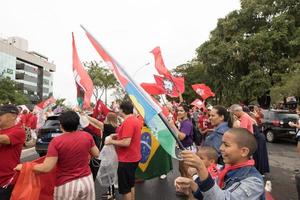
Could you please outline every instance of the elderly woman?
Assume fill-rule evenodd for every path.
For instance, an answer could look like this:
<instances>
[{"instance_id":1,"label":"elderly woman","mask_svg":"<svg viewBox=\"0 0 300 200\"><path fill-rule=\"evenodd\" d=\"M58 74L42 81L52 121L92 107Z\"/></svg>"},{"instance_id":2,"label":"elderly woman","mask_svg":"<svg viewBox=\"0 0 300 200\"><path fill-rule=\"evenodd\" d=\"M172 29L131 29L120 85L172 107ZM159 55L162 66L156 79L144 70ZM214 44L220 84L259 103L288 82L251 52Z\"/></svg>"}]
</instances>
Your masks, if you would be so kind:
<instances>
[{"instance_id":1,"label":"elderly woman","mask_svg":"<svg viewBox=\"0 0 300 200\"><path fill-rule=\"evenodd\" d=\"M210 113L210 115L209 119L211 123L211 125L214 127L214 131L209 133L205 139L204 144L204 146L210 146L214 148L218 151L219 157L220 155L220 148L222 141L223 134L228 130L229 130L228 123L227 123L229 116L229 114L226 109L222 106L214 106Z\"/></svg>"}]
</instances>

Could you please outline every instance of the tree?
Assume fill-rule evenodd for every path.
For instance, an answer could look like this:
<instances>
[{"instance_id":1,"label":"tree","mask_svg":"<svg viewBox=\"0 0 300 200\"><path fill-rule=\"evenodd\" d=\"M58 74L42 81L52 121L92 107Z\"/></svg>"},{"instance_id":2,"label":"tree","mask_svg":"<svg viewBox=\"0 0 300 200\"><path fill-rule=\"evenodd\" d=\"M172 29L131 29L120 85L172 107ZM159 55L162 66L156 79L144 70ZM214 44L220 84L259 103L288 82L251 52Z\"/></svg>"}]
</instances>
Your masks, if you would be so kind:
<instances>
[{"instance_id":1,"label":"tree","mask_svg":"<svg viewBox=\"0 0 300 200\"><path fill-rule=\"evenodd\" d=\"M112 96L114 97L116 101L121 100L123 100L125 98L126 94L126 92L124 92L124 90L119 86L117 87L116 87L111 95Z\"/></svg>"},{"instance_id":2,"label":"tree","mask_svg":"<svg viewBox=\"0 0 300 200\"><path fill-rule=\"evenodd\" d=\"M118 82L111 71L106 67L105 67L103 63L94 61L89 61L91 62L84 62L84 65L87 69L87 71L93 82L94 86L94 90L93 94L96 100L96 101L101 98L104 93L105 95L105 104L107 104L107 90L110 89L118 89L120 86Z\"/></svg>"},{"instance_id":3,"label":"tree","mask_svg":"<svg viewBox=\"0 0 300 200\"><path fill-rule=\"evenodd\" d=\"M207 79L207 78L203 64L196 61L197 60L192 60L192 61L177 67L172 71L172 74L176 76L181 76L185 78L185 91L182 95L184 100L189 103L190 103L199 97L191 87L191 85L201 83L205 83Z\"/></svg>"},{"instance_id":4,"label":"tree","mask_svg":"<svg viewBox=\"0 0 300 200\"><path fill-rule=\"evenodd\" d=\"M2 77L1 75L0 80L0 104L6 104L10 103L19 105L22 104L28 104L29 102L29 100L17 86L16 82L7 77Z\"/></svg>"},{"instance_id":5,"label":"tree","mask_svg":"<svg viewBox=\"0 0 300 200\"><path fill-rule=\"evenodd\" d=\"M293 73L288 74L285 76L283 78L282 84L278 84L272 88L271 93L271 99L273 104L277 104L278 103L284 99L284 97L293 96L300 97L300 87L299 83L300 77L300 70L298 70Z\"/></svg>"},{"instance_id":6,"label":"tree","mask_svg":"<svg viewBox=\"0 0 300 200\"><path fill-rule=\"evenodd\" d=\"M285 0L281 1L267 0L241 0L241 9L231 12L224 18L219 20L216 28L211 32L209 40L204 43L196 50L198 56L193 60L198 66L199 70L195 69L194 65L187 63L181 72L185 74L186 88L190 87L190 83L203 82L211 87L216 94L215 104L220 104L229 105L233 103L241 102L248 104L255 100L267 91L274 87L284 84L287 80L284 76L293 72L299 68L300 58L300 2L297 0Z\"/></svg>"}]
</instances>

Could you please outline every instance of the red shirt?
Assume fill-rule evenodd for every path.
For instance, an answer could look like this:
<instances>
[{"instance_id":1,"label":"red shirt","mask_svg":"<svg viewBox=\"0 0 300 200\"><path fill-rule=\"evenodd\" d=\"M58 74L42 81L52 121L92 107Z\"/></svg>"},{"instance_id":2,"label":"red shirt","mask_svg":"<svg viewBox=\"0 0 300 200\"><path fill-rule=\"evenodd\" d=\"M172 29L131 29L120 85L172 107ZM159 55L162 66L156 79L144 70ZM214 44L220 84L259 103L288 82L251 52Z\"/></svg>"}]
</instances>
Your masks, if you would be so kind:
<instances>
[{"instance_id":1,"label":"red shirt","mask_svg":"<svg viewBox=\"0 0 300 200\"><path fill-rule=\"evenodd\" d=\"M100 129L97 128L90 123L87 127L89 129L95 134L100 137L102 137L102 133Z\"/></svg>"},{"instance_id":2,"label":"red shirt","mask_svg":"<svg viewBox=\"0 0 300 200\"><path fill-rule=\"evenodd\" d=\"M58 157L56 177L56 186L59 186L71 181L76 180L76 179L90 175L91 173L89 165L89 157L91 148L95 145L94 141L91 135L83 131L75 131L77 132L65 133L55 138L50 142L47 154L47 157Z\"/></svg>"},{"instance_id":3,"label":"red shirt","mask_svg":"<svg viewBox=\"0 0 300 200\"><path fill-rule=\"evenodd\" d=\"M202 131L207 130L205 129L210 129L212 128L211 124L209 120L209 117L205 115L200 115L198 120L199 126L199 127L201 130Z\"/></svg>"},{"instance_id":4,"label":"red shirt","mask_svg":"<svg viewBox=\"0 0 300 200\"><path fill-rule=\"evenodd\" d=\"M0 135L6 135L8 136L10 140L10 145L0 144L0 186L2 186L8 183L8 181L12 178L15 173L14 169L20 162L20 158L23 145L25 141L25 132L23 128L19 125L15 125L15 126L6 129L0 130Z\"/></svg>"},{"instance_id":5,"label":"red shirt","mask_svg":"<svg viewBox=\"0 0 300 200\"><path fill-rule=\"evenodd\" d=\"M33 114L31 113L27 113L25 114L21 114L20 119L21 124L27 127L30 127L30 118L31 118Z\"/></svg>"},{"instance_id":6,"label":"red shirt","mask_svg":"<svg viewBox=\"0 0 300 200\"><path fill-rule=\"evenodd\" d=\"M36 129L37 125L37 120L38 120L36 115L32 114L28 120L28 127L30 127L32 129Z\"/></svg>"},{"instance_id":7,"label":"red shirt","mask_svg":"<svg viewBox=\"0 0 300 200\"><path fill-rule=\"evenodd\" d=\"M131 138L131 142L129 146L128 147L124 147L116 146L118 157L119 162L138 162L141 158L141 130L142 126L141 122L137 118L132 115L128 117L125 120L117 130L117 139L120 140L126 138Z\"/></svg>"},{"instance_id":8,"label":"red shirt","mask_svg":"<svg viewBox=\"0 0 300 200\"><path fill-rule=\"evenodd\" d=\"M242 113L244 114L239 118L240 122L240 127L243 128L247 129L247 130L253 134L253 121L251 117L246 113Z\"/></svg>"}]
</instances>

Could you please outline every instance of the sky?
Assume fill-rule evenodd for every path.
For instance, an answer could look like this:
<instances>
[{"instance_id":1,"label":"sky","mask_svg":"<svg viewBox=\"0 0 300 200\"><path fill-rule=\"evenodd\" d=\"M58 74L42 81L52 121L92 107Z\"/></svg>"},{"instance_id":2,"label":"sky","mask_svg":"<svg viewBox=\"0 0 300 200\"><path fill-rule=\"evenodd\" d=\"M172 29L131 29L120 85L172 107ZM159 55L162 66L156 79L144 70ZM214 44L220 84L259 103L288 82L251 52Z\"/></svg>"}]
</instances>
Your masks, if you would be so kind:
<instances>
[{"instance_id":1,"label":"sky","mask_svg":"<svg viewBox=\"0 0 300 200\"><path fill-rule=\"evenodd\" d=\"M54 76L54 97L59 98L66 98L68 104L76 104L76 92L72 69L72 48L71 33L74 32L78 53L81 61L100 61L101 59L89 42L79 24L84 25L137 82L154 82L153 74L157 74L154 67L154 58L150 52L155 46L160 46L166 67L170 69L189 61L196 56L196 48L209 39L209 34L216 27L218 18L223 18L232 11L240 8L240 0L147 0L45 0L41 1L35 0L2 0L0 11L0 37L5 38L12 36L18 36L28 40L29 50L38 52L48 57L50 62L54 62L56 69Z\"/></svg>"}]
</instances>

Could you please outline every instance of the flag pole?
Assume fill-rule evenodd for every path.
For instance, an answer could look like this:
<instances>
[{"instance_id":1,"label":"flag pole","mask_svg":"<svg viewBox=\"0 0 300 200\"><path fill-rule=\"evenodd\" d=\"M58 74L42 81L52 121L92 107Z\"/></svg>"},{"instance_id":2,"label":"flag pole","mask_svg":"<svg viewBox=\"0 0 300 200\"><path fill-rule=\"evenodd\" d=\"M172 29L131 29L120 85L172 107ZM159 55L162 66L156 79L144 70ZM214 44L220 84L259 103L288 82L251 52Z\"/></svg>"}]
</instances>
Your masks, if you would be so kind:
<instances>
[{"instance_id":1,"label":"flag pole","mask_svg":"<svg viewBox=\"0 0 300 200\"><path fill-rule=\"evenodd\" d=\"M139 87L135 82L121 66L109 53L97 40L97 39L93 37L87 30L83 25L80 25L83 30L91 36L92 36L93 38L102 48L106 53L118 67L118 68L133 84L141 93L141 96L142 94L147 102L157 111L158 115L166 126L172 135L179 146L180 149L183 150L185 149L173 130L169 125L169 124L166 118L162 115L161 110L161 109L157 107L147 95L144 91L144 90Z\"/></svg>"},{"instance_id":2,"label":"flag pole","mask_svg":"<svg viewBox=\"0 0 300 200\"><path fill-rule=\"evenodd\" d=\"M169 127L169 123L165 117L164 117L162 113L158 113L158 115L162 120L173 136L179 146L179 147L181 150L185 150L185 149L182 143L179 139L174 133L176 131L173 131L173 129Z\"/></svg>"}]
</instances>

